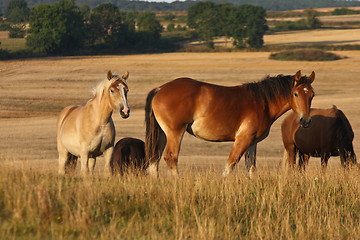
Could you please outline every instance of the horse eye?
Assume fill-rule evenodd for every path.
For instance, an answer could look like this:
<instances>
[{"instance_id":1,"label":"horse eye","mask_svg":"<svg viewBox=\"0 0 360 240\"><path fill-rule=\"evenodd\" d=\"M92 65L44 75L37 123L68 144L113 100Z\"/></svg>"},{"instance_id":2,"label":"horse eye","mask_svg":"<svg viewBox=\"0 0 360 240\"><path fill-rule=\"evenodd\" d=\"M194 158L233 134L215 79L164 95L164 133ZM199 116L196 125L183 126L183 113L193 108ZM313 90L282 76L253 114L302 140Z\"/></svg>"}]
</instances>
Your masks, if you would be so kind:
<instances>
[{"instance_id":1,"label":"horse eye","mask_svg":"<svg viewBox=\"0 0 360 240\"><path fill-rule=\"evenodd\" d=\"M294 93L294 96L297 97L298 97L298 93Z\"/></svg>"},{"instance_id":2,"label":"horse eye","mask_svg":"<svg viewBox=\"0 0 360 240\"><path fill-rule=\"evenodd\" d=\"M114 93L115 92L114 89L109 90L112 92L110 93Z\"/></svg>"}]
</instances>

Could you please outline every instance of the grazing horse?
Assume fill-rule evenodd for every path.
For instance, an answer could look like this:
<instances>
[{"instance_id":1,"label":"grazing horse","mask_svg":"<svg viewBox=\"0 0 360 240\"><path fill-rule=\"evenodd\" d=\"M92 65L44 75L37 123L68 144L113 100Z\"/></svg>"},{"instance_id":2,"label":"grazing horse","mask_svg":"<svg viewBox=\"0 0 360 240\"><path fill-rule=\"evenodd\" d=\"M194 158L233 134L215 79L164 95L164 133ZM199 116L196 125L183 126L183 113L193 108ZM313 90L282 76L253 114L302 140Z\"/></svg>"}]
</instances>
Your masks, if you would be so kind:
<instances>
[{"instance_id":1,"label":"grazing horse","mask_svg":"<svg viewBox=\"0 0 360 240\"><path fill-rule=\"evenodd\" d=\"M128 171L134 171L137 173L145 172L146 168L145 153L145 145L143 141L139 139L133 138L123 138L117 142L114 148L111 161L113 168L114 173L119 173L122 175Z\"/></svg>"},{"instance_id":2,"label":"grazing horse","mask_svg":"<svg viewBox=\"0 0 360 240\"><path fill-rule=\"evenodd\" d=\"M97 156L104 154L105 160L105 174L110 174L112 171L110 164L111 156L113 151L115 135L115 129L112 117L113 110L119 111L122 118L128 118L130 113L127 98L128 87L126 81L129 75L128 71L121 77L114 75L109 71L106 78L98 83L93 90L93 98L89 100L86 104L75 106L69 106L63 109L58 118L57 125L57 147L59 154L59 174L63 175L67 172L74 169L76 165L77 157L80 157L81 163L81 171L83 175L87 175L90 170L93 174Z\"/></svg>"},{"instance_id":3,"label":"grazing horse","mask_svg":"<svg viewBox=\"0 0 360 240\"><path fill-rule=\"evenodd\" d=\"M199 138L210 141L235 141L222 176L227 176L235 166L247 149L246 155L251 161L246 161L248 171L255 171L256 144L267 137L272 123L289 109L293 109L298 115L302 126L307 127L311 120L309 114L311 102L314 94L311 84L316 76L314 72L308 77L302 76L299 70L295 75L267 77L263 81L231 87L221 86L202 82L189 78L178 78L150 91L147 97L145 109L146 134L145 147L147 160L149 164L148 171L153 176L158 176L158 167L161 156L165 148L164 158L168 166L174 174L178 174L177 167L180 144L185 131Z\"/></svg>"},{"instance_id":4,"label":"grazing horse","mask_svg":"<svg viewBox=\"0 0 360 240\"><path fill-rule=\"evenodd\" d=\"M356 156L354 152L352 143L354 136L352 128L344 113L335 106L331 108L327 109L310 109L310 115L312 119L311 125L307 128L303 128L298 124L296 114L292 113L285 118L281 125L282 135L284 146L284 163L288 163L292 167L296 161L296 153L299 153L299 166L300 170L305 170L305 166L308 162L310 156L315 157L321 157L321 165L324 170L327 166L328 160L330 156L340 156L342 166L345 167L349 165L349 163L356 164Z\"/></svg>"}]
</instances>

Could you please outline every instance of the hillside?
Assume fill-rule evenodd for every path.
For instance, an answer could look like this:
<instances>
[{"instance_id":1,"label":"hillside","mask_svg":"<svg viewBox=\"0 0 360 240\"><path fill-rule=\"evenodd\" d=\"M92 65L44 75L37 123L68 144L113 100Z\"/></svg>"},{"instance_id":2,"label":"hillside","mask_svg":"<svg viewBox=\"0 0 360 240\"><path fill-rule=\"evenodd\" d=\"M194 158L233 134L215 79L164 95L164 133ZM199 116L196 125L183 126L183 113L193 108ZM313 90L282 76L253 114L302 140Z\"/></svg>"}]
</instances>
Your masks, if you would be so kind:
<instances>
[{"instance_id":1,"label":"hillside","mask_svg":"<svg viewBox=\"0 0 360 240\"><path fill-rule=\"evenodd\" d=\"M281 11L299 9L303 9L311 7L315 8L334 7L343 7L360 6L360 1L346 1L324 0L305 0L301 1L281 0L212 0L213 2L220 3L231 3L235 5L248 4L263 6L266 10L277 11ZM112 2L122 10L126 10L135 9L140 10L163 11L183 11L188 9L192 5L201 0L190 1L192 0L180 1L176 1L171 3L159 2L136 1L124 0L113 0ZM103 3L109 2L108 0L75 0L76 4L80 6L85 4L93 8ZM30 8L40 4L47 4L56 2L59 0L27 0L28 5ZM0 9L4 15L8 2L11 0L2 0L0 3Z\"/></svg>"}]
</instances>

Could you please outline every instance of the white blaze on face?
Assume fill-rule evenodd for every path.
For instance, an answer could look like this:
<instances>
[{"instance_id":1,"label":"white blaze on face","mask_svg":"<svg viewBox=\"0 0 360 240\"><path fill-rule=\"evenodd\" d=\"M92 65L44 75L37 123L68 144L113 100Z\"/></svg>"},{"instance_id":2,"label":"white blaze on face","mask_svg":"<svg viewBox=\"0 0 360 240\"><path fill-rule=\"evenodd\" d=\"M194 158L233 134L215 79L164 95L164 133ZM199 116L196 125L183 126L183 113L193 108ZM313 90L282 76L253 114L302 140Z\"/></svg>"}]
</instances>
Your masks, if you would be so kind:
<instances>
[{"instance_id":1,"label":"white blaze on face","mask_svg":"<svg viewBox=\"0 0 360 240\"><path fill-rule=\"evenodd\" d=\"M124 89L125 89L123 85L124 84L119 84L118 87L119 91L120 91L123 103L123 107L124 106L123 110L122 110L124 114L128 114L129 110L128 104L127 102L126 95Z\"/></svg>"},{"instance_id":2,"label":"white blaze on face","mask_svg":"<svg viewBox=\"0 0 360 240\"><path fill-rule=\"evenodd\" d=\"M308 90L305 86L304 91L306 95L308 92Z\"/></svg>"}]
</instances>

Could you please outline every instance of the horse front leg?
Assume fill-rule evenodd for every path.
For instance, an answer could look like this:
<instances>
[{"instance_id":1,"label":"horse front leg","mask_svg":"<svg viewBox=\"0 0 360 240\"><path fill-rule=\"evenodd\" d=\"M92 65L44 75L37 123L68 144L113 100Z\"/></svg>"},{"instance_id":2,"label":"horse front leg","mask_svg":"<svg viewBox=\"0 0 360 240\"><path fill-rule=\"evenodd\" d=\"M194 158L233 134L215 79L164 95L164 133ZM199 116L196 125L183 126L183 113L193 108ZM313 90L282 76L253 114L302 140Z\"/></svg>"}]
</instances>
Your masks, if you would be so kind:
<instances>
[{"instance_id":1,"label":"horse front leg","mask_svg":"<svg viewBox=\"0 0 360 240\"><path fill-rule=\"evenodd\" d=\"M248 172L249 172L250 178L253 176L256 170L256 156L257 144L253 144L246 150L245 155L245 165Z\"/></svg>"},{"instance_id":2,"label":"horse front leg","mask_svg":"<svg viewBox=\"0 0 360 240\"><path fill-rule=\"evenodd\" d=\"M293 168L296 162L296 148L294 144L290 144L292 145L288 145L284 146L283 163L283 167L284 169L289 168Z\"/></svg>"},{"instance_id":3,"label":"horse front leg","mask_svg":"<svg viewBox=\"0 0 360 240\"><path fill-rule=\"evenodd\" d=\"M299 170L301 171L305 171L305 169L308 164L309 159L309 155L305 154L303 154L303 153L299 151L298 153L299 157Z\"/></svg>"},{"instance_id":4,"label":"horse front leg","mask_svg":"<svg viewBox=\"0 0 360 240\"><path fill-rule=\"evenodd\" d=\"M89 173L89 168L88 164L89 158L89 154L88 150L84 147L82 147L81 154L80 153L81 167L81 175L83 176L87 176Z\"/></svg>"},{"instance_id":5,"label":"horse front leg","mask_svg":"<svg viewBox=\"0 0 360 240\"><path fill-rule=\"evenodd\" d=\"M113 173L113 169L112 167L113 165L111 161L112 161L112 156L114 148L115 147L111 146L103 152L104 158L105 158L104 173L105 176L111 176Z\"/></svg>"},{"instance_id":6,"label":"horse front leg","mask_svg":"<svg viewBox=\"0 0 360 240\"><path fill-rule=\"evenodd\" d=\"M238 134L235 139L235 141L230 154L226 165L223 172L223 177L227 177L234 168L237 163L238 163L245 151L247 149L251 146L253 138L251 135L245 134ZM256 151L256 147L255 145L255 149Z\"/></svg>"}]
</instances>

